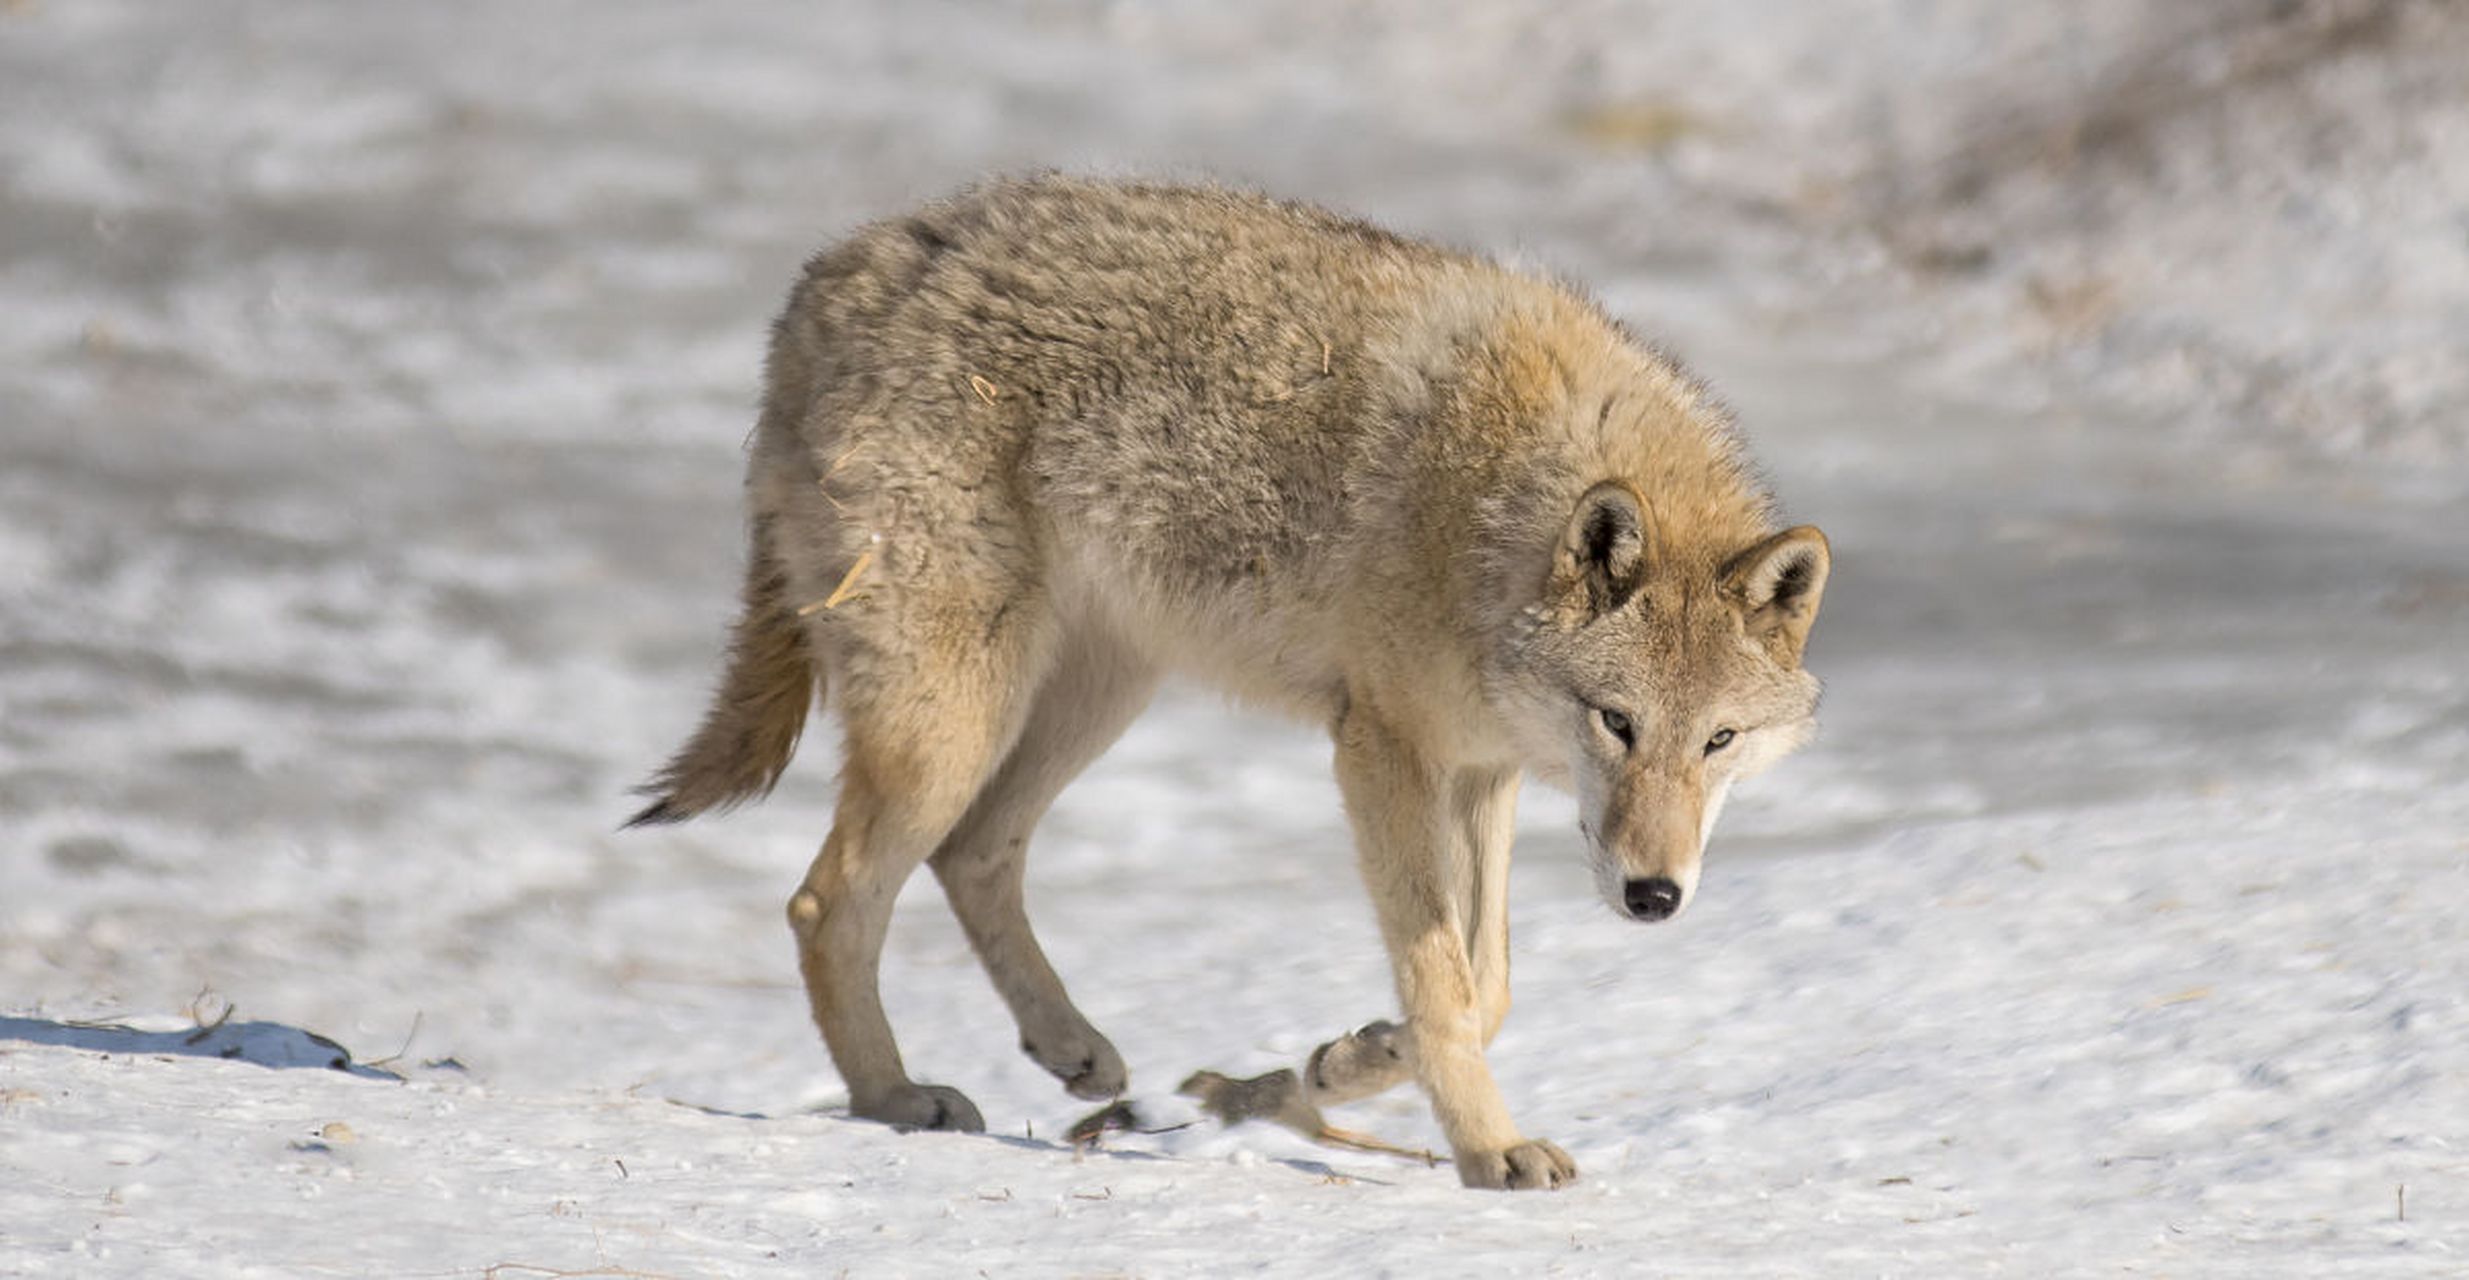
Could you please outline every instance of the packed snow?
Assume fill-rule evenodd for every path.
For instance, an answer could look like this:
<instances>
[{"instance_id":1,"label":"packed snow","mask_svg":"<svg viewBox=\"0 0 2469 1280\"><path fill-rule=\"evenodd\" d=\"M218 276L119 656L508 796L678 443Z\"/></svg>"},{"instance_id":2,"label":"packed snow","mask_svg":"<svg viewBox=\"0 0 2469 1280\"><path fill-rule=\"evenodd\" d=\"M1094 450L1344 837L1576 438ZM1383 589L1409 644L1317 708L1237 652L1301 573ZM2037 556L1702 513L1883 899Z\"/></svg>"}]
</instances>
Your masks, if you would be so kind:
<instances>
[{"instance_id":1,"label":"packed snow","mask_svg":"<svg viewBox=\"0 0 2469 1280\"><path fill-rule=\"evenodd\" d=\"M2008 90L2045 124L2082 94L2172 71L2132 3L2071 6L2065 22L2005 6L1870 0L1845 22L1713 3L1581 4L1542 24L1479 5L191 5L39 0L0 7L0 1275L1990 1275L2449 1276L2469 1273L2469 454L2462 416L2462 88L2428 72L2464 29L2438 5L2216 5L2226 66L2226 91L2262 105L2215 129L2195 110L2132 135L2154 164L1999 170L1970 198L1912 212L1924 244L1863 236L1877 182L1980 149L1964 120ZM979 1102L989 1134L901 1134L853 1120L806 1013L780 908L831 814L832 740L818 733L767 806L671 830L617 834L626 793L690 727L715 669L738 568L737 482L765 326L798 261L836 233L994 170L1047 166L1244 180L1581 279L1717 385L1797 518L1826 527L1837 559L1809 661L1830 685L1821 741L1735 798L1687 915L1638 927L1594 900L1568 799L1527 793L1513 913L1517 1006L1491 1056L1515 1116L1577 1157L1584 1181L1554 1195L1465 1192L1449 1168L1204 1120L1172 1090L1189 1071L1265 1072L1394 1007L1320 736L1176 687L1054 809L1031 856L1032 917L1083 1007L1126 1055L1143 1128L1078 1150L1063 1135L1088 1110L1030 1062L929 881L901 901L883 984L912 1069ZM2194 174L2244 164L2308 102L2389 149L2302 155L2245 192L2312 195L2262 224ZM1441 1145L1420 1098L1404 1090L1333 1117L1410 1149ZM1919 269L2005 227L2043 237L1935 283ZM2159 335L2211 354L2194 391L2168 389ZM2198 285L2172 294L2161 258L2185 253ZM2301 279L2268 268L2312 244Z\"/></svg>"}]
</instances>

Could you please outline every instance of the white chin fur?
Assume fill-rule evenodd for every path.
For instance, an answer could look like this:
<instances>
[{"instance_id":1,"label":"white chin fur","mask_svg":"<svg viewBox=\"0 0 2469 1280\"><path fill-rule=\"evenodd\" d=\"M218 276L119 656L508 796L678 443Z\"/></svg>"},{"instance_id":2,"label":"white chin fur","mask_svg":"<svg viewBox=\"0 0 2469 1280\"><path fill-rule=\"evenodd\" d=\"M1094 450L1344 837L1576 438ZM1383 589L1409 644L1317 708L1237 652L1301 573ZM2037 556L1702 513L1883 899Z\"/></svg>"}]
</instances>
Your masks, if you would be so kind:
<instances>
[{"instance_id":1,"label":"white chin fur","mask_svg":"<svg viewBox=\"0 0 2469 1280\"><path fill-rule=\"evenodd\" d=\"M1703 813L1699 838L1701 857L1727 801L1734 779L1727 777L1718 782L1712 793L1707 799Z\"/></svg>"},{"instance_id":2,"label":"white chin fur","mask_svg":"<svg viewBox=\"0 0 2469 1280\"><path fill-rule=\"evenodd\" d=\"M1626 875L1615 860L1589 845L1589 861L1598 896L1615 912L1626 916L1624 884Z\"/></svg>"}]
</instances>

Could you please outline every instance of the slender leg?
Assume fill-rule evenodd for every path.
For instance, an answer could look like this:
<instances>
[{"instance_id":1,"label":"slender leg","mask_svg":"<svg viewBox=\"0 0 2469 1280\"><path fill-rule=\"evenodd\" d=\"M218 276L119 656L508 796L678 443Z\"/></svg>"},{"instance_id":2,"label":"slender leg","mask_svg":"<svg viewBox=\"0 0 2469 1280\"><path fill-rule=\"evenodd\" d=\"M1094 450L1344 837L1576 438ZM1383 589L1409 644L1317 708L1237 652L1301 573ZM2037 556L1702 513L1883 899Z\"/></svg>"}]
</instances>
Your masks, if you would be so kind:
<instances>
[{"instance_id":1,"label":"slender leg","mask_svg":"<svg viewBox=\"0 0 2469 1280\"><path fill-rule=\"evenodd\" d=\"M1514 834L1515 802L1521 778L1516 770L1467 770L1451 780L1451 813L1454 831L1466 843L1464 916L1468 950L1474 971L1483 1042L1487 1047L1496 1036L1510 1008L1508 878Z\"/></svg>"},{"instance_id":2,"label":"slender leg","mask_svg":"<svg viewBox=\"0 0 2469 1280\"><path fill-rule=\"evenodd\" d=\"M1026 601L1021 608L988 607L979 614L1011 625L968 628L966 643L874 649L851 661L844 646L838 684L847 740L841 792L832 831L787 908L815 1021L850 1092L853 1114L903 1127L981 1130L983 1117L964 1095L948 1087L920 1085L909 1080L879 995L879 961L894 900L905 879L948 837L1016 736L1041 665Z\"/></svg>"},{"instance_id":3,"label":"slender leg","mask_svg":"<svg viewBox=\"0 0 2469 1280\"><path fill-rule=\"evenodd\" d=\"M1465 943L1473 972L1483 1045L1496 1036L1510 1005L1507 911L1508 874L1519 774L1513 770L1467 770L1449 779L1448 869L1456 913L1466 932ZM1316 1106L1335 1106L1384 1092L1414 1077L1413 1038L1407 1027L1379 1019L1319 1047L1309 1058L1302 1079L1306 1094Z\"/></svg>"},{"instance_id":4,"label":"slender leg","mask_svg":"<svg viewBox=\"0 0 2469 1280\"><path fill-rule=\"evenodd\" d=\"M1361 864L1394 968L1413 1048L1406 1054L1449 1141L1462 1179L1469 1186L1516 1189L1557 1187L1576 1178L1575 1164L1553 1144L1520 1136L1483 1056L1486 1014L1469 940L1476 922L1460 904L1464 886L1473 882L1472 850L1454 829L1453 780L1359 698L1337 727L1337 776L1356 833Z\"/></svg>"},{"instance_id":5,"label":"slender leg","mask_svg":"<svg viewBox=\"0 0 2469 1280\"><path fill-rule=\"evenodd\" d=\"M1080 1014L1034 936L1024 905L1025 849L1032 830L1063 787L1112 743L1146 703L1156 684L1155 670L1109 637L1083 635L1066 639L1057 653L1055 670L1041 690L1007 759L929 863L994 985L1015 1016L1023 1051L1062 1081L1073 1095L1096 1100L1120 1094L1128 1077L1118 1052Z\"/></svg>"}]
</instances>

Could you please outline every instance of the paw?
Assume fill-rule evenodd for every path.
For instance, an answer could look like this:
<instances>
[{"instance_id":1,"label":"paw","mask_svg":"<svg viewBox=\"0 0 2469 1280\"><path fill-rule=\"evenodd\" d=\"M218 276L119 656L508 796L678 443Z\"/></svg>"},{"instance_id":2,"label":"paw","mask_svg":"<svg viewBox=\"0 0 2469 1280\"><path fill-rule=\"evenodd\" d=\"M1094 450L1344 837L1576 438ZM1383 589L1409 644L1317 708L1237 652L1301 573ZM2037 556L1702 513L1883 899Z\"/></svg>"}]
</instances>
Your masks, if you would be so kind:
<instances>
[{"instance_id":1,"label":"paw","mask_svg":"<svg viewBox=\"0 0 2469 1280\"><path fill-rule=\"evenodd\" d=\"M1407 1042L1403 1030L1390 1021L1375 1021L1317 1048L1307 1062L1304 1077L1311 1099L1318 1105L1337 1105L1378 1094L1410 1078L1413 1070L1406 1057Z\"/></svg>"},{"instance_id":2,"label":"paw","mask_svg":"<svg viewBox=\"0 0 2469 1280\"><path fill-rule=\"evenodd\" d=\"M942 1130L966 1132L983 1132L985 1125L979 1110L967 1097L955 1089L943 1086L911 1084L887 1094L852 1102L851 1112L859 1117L890 1125L899 1130Z\"/></svg>"},{"instance_id":3,"label":"paw","mask_svg":"<svg viewBox=\"0 0 2469 1280\"><path fill-rule=\"evenodd\" d=\"M1541 1140L1526 1140L1501 1150L1457 1154L1456 1162L1463 1184L1469 1188L1507 1190L1556 1189L1574 1182L1578 1176L1575 1162L1552 1142Z\"/></svg>"},{"instance_id":4,"label":"paw","mask_svg":"<svg viewBox=\"0 0 2469 1280\"><path fill-rule=\"evenodd\" d=\"M1022 1040L1021 1050L1062 1082L1072 1096L1094 1101L1118 1097L1127 1087L1128 1072L1119 1054L1103 1037L1088 1029L1081 1033Z\"/></svg>"}]
</instances>

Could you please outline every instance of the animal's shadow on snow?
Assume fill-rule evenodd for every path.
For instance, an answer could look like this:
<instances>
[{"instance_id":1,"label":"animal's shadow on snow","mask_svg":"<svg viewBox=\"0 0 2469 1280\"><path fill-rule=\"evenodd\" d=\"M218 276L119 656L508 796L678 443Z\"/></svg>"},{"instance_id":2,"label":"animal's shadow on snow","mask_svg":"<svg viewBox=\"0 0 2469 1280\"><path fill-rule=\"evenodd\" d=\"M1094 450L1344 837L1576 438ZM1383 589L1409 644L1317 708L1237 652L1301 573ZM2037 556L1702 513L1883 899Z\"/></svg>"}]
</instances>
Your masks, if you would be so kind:
<instances>
[{"instance_id":1,"label":"animal's shadow on snow","mask_svg":"<svg viewBox=\"0 0 2469 1280\"><path fill-rule=\"evenodd\" d=\"M973 1135L1021 1150L1068 1155L1076 1160L1101 1159L1131 1162L1178 1162L1186 1159L1172 1154L1096 1144L1066 1144L1043 1139L995 1134ZM1294 1157L1265 1157L1261 1163L1287 1168L1317 1179L1391 1186L1390 1181L1357 1172L1347 1172L1320 1161Z\"/></svg>"},{"instance_id":2,"label":"animal's shadow on snow","mask_svg":"<svg viewBox=\"0 0 2469 1280\"><path fill-rule=\"evenodd\" d=\"M115 1023L67 1021L0 1016L0 1041L12 1040L106 1053L198 1057L246 1062L270 1068L318 1068L338 1071L362 1078L398 1081L403 1078L380 1067L355 1062L343 1045L313 1032L271 1021L223 1022L166 1030L155 1030Z\"/></svg>"},{"instance_id":3,"label":"animal's shadow on snow","mask_svg":"<svg viewBox=\"0 0 2469 1280\"><path fill-rule=\"evenodd\" d=\"M1018 1150L1069 1157L1076 1161L1099 1159L1116 1162L1173 1163L1182 1158L1172 1154L1096 1143L1069 1143L1034 1137L992 1133L954 1134L942 1136L997 1143ZM1347 1172L1319 1161L1289 1157L1271 1157L1264 1161L1319 1179L1389 1185L1389 1181L1357 1172ZM731 1110L668 1098L672 1104L707 1115L765 1122L774 1118L761 1112ZM813 1108L803 1114L876 1128L878 1123L851 1115L845 1109Z\"/></svg>"},{"instance_id":4,"label":"animal's shadow on snow","mask_svg":"<svg viewBox=\"0 0 2469 1280\"><path fill-rule=\"evenodd\" d=\"M1096 1160L1138 1163L1183 1163L1188 1158L1169 1153L1097 1143L1069 1143L1042 1138L993 1133L943 1135L990 1142L1019 1150L1067 1157L1076 1162ZM1387 1180L1356 1172L1343 1171L1320 1161L1294 1157L1265 1157L1261 1163L1287 1168L1318 1179L1391 1185ZM872 1126L878 1123L840 1112L814 1112L848 1123Z\"/></svg>"}]
</instances>

